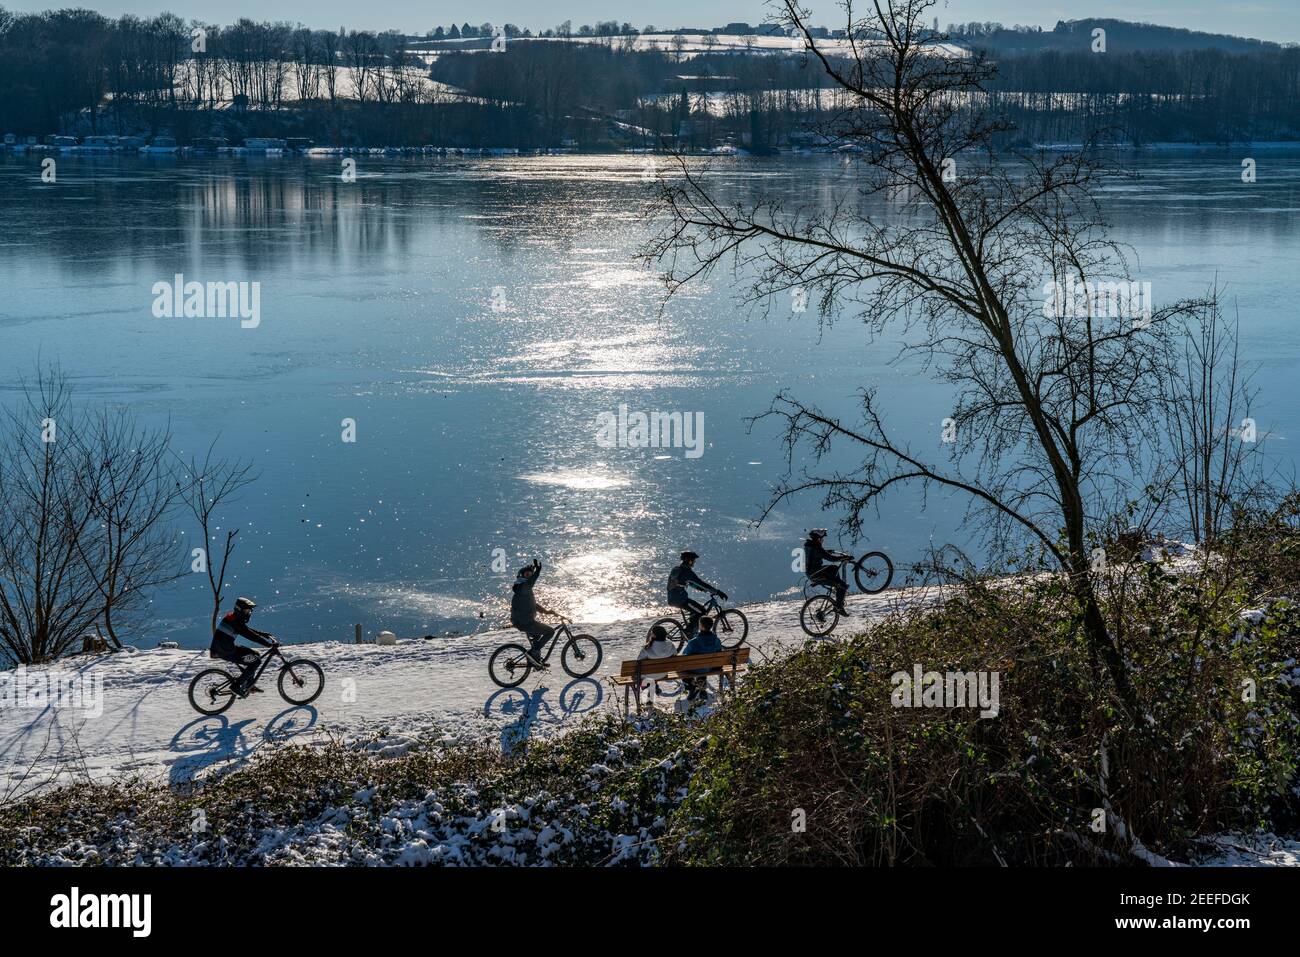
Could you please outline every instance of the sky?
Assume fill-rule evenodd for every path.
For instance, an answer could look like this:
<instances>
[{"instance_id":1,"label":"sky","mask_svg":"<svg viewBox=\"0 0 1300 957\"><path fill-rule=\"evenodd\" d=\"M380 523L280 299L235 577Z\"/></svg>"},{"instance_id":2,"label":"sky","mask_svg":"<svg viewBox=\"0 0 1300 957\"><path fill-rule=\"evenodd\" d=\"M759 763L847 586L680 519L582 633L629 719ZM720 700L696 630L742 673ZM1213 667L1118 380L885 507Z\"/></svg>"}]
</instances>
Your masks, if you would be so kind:
<instances>
[{"instance_id":1,"label":"sky","mask_svg":"<svg viewBox=\"0 0 1300 957\"><path fill-rule=\"evenodd\" d=\"M22 13L60 7L85 7L115 17L123 13L150 15L167 10L184 17L227 23L243 17L301 22L314 27L390 29L422 34L437 25L466 22L503 24L508 22L538 31L569 19L576 25L601 20L627 21L638 27L714 26L733 21L762 22L768 9L762 0L475 0L471 3L442 0L377 0L362 5L353 0L0 0L0 6ZM1300 0L940 0L935 11L942 24L975 20L1052 27L1058 20L1109 17L1285 42L1300 42ZM839 11L834 0L804 0L814 11L813 21L830 26L839 25Z\"/></svg>"}]
</instances>

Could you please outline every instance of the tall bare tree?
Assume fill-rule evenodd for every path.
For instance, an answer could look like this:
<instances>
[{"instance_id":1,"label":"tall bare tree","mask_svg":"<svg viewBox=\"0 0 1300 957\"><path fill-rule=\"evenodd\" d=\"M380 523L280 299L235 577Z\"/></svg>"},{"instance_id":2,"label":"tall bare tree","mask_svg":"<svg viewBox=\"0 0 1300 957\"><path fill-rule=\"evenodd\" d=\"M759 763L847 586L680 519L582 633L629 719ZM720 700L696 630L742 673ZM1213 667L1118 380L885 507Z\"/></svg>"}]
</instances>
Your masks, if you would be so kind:
<instances>
[{"instance_id":1,"label":"tall bare tree","mask_svg":"<svg viewBox=\"0 0 1300 957\"><path fill-rule=\"evenodd\" d=\"M801 449L810 452L809 464L779 484L768 509L800 492L820 492L825 507L843 510L848 531L858 533L865 513L897 486L914 482L966 495L997 541L1028 537L1067 578L1092 660L1108 674L1119 705L1134 718L1142 712L1121 651L1106 627L1091 574L1091 551L1110 502L1136 489L1161 404L1160 385L1171 320L1194 307L1184 302L1158 310L1124 297L1132 277L1122 249L1108 239L1094 198L1103 172L1086 150L1054 156L1024 155L1009 161L994 152L995 136L1006 126L983 105L993 66L980 54L954 55L925 23L931 0L874 0L860 16L851 0L842 1L850 56L831 55L810 29L807 11L792 0L773 4L845 100L827 134L860 150L862 176L856 190L827 206L789 208L778 200L730 201L685 158L660 185L657 213L665 225L645 249L646 260L662 264L669 296L727 263L745 278L748 301L760 303L801 288L828 318L846 311L859 314L873 336L893 328L955 394L952 422L957 438L942 455L937 435L928 449L891 434L884 403L872 387L862 388L860 418L848 422L783 392L766 413L781 422L792 464ZM822 457L841 442L863 450L859 466L847 472L821 470Z\"/></svg>"}]
</instances>

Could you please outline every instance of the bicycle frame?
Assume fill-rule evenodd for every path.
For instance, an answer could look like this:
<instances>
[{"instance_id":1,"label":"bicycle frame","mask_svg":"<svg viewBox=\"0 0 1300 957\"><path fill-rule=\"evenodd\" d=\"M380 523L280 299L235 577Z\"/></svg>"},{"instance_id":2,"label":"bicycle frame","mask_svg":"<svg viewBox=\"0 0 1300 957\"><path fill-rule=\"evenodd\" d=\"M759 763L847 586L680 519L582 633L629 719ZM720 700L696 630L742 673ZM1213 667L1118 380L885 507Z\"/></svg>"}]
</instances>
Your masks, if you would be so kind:
<instances>
[{"instance_id":1,"label":"bicycle frame","mask_svg":"<svg viewBox=\"0 0 1300 957\"><path fill-rule=\"evenodd\" d=\"M279 657L284 661L279 644L268 648L265 652L260 655L259 663L248 682L249 686L256 684L268 667L270 662L273 657ZM241 675L232 676L232 684L240 680Z\"/></svg>"},{"instance_id":2,"label":"bicycle frame","mask_svg":"<svg viewBox=\"0 0 1300 957\"><path fill-rule=\"evenodd\" d=\"M708 601L704 603L703 609L700 613L701 616L721 612L722 608L716 595L711 595ZM682 622L683 629L689 624L691 612L687 609L679 606L671 606L677 610Z\"/></svg>"},{"instance_id":3,"label":"bicycle frame","mask_svg":"<svg viewBox=\"0 0 1300 957\"><path fill-rule=\"evenodd\" d=\"M543 662L548 661L554 650L560 638L562 633L571 638L572 633L567 622L562 622L556 626L547 648L545 654L541 659Z\"/></svg>"},{"instance_id":4,"label":"bicycle frame","mask_svg":"<svg viewBox=\"0 0 1300 957\"><path fill-rule=\"evenodd\" d=\"M828 595L836 589L835 582L814 580L811 576L805 575L806 582L805 587L805 597L809 587L824 590ZM837 578L839 582L847 587L847 578L846 567L851 565L856 561L851 557L837 561Z\"/></svg>"}]
</instances>

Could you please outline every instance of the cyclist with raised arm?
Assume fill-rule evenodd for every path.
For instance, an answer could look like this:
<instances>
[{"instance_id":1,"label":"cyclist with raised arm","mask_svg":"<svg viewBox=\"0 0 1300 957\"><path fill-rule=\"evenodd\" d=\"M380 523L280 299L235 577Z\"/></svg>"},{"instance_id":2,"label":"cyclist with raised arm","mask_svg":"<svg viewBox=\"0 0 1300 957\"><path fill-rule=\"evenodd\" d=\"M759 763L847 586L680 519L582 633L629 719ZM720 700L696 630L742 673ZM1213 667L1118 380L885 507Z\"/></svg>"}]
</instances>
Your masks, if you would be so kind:
<instances>
[{"instance_id":1,"label":"cyclist with raised arm","mask_svg":"<svg viewBox=\"0 0 1300 957\"><path fill-rule=\"evenodd\" d=\"M241 698L252 692L261 693L262 689L254 685L248 688L252 675L258 666L261 657L253 649L236 644L236 639L241 637L271 648L279 643L270 633L253 629L248 624L256 604L249 598L241 597L236 600L233 610L221 618L213 635L209 651L210 657L231 662L241 667L241 674L232 687Z\"/></svg>"},{"instance_id":2,"label":"cyclist with raised arm","mask_svg":"<svg viewBox=\"0 0 1300 957\"><path fill-rule=\"evenodd\" d=\"M810 529L807 540L803 543L804 557L804 570L810 582L820 585L829 585L834 589L836 610L841 616L848 617L849 613L845 606L845 597L848 587L841 570L843 561L853 559L850 555L827 549L824 544L827 528Z\"/></svg>"},{"instance_id":3,"label":"cyclist with raised arm","mask_svg":"<svg viewBox=\"0 0 1300 957\"><path fill-rule=\"evenodd\" d=\"M680 554L681 562L670 571L667 582L667 602L670 606L685 610L688 614L686 633L690 638L694 636L701 616L705 610L705 606L690 597L687 588L692 587L715 595L722 600L726 600L728 596L724 592L700 578L692 568L699 556L694 551L685 551Z\"/></svg>"},{"instance_id":4,"label":"cyclist with raised arm","mask_svg":"<svg viewBox=\"0 0 1300 957\"><path fill-rule=\"evenodd\" d=\"M535 558L532 563L521 568L512 589L510 620L513 627L523 632L531 640L528 656L534 668L544 669L548 667L541 657L541 650L554 634L555 628L537 620L538 613L554 616L561 621L569 621L563 615L545 608L537 602L533 589L541 572L541 562Z\"/></svg>"}]
</instances>

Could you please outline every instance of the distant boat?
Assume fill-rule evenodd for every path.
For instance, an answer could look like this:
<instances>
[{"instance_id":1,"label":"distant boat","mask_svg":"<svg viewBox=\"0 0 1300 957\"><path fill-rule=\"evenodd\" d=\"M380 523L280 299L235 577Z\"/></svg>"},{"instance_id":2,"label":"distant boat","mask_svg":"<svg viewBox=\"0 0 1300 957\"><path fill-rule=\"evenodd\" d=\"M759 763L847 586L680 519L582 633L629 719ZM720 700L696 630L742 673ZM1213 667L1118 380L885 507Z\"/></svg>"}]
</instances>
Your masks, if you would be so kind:
<instances>
[{"instance_id":1,"label":"distant boat","mask_svg":"<svg viewBox=\"0 0 1300 957\"><path fill-rule=\"evenodd\" d=\"M77 148L78 144L77 138L73 136L65 136L59 135L49 137L48 141L48 145L53 148L62 151L71 150Z\"/></svg>"},{"instance_id":2,"label":"distant boat","mask_svg":"<svg viewBox=\"0 0 1300 957\"><path fill-rule=\"evenodd\" d=\"M286 146L286 140L281 138L265 137L251 137L244 140L244 147L251 152L264 151L268 153L275 153L282 152Z\"/></svg>"},{"instance_id":3,"label":"distant boat","mask_svg":"<svg viewBox=\"0 0 1300 957\"><path fill-rule=\"evenodd\" d=\"M229 151L229 141L223 137L200 137L193 140L190 147L192 152L206 155Z\"/></svg>"},{"instance_id":4,"label":"distant boat","mask_svg":"<svg viewBox=\"0 0 1300 957\"><path fill-rule=\"evenodd\" d=\"M114 151L120 148L117 136L107 135L94 135L85 137L81 147L83 151L101 153Z\"/></svg>"},{"instance_id":5,"label":"distant boat","mask_svg":"<svg viewBox=\"0 0 1300 957\"><path fill-rule=\"evenodd\" d=\"M179 147L176 140L172 137L166 136L155 136L150 145L140 147L139 152L147 154L175 154L179 152Z\"/></svg>"}]
</instances>

